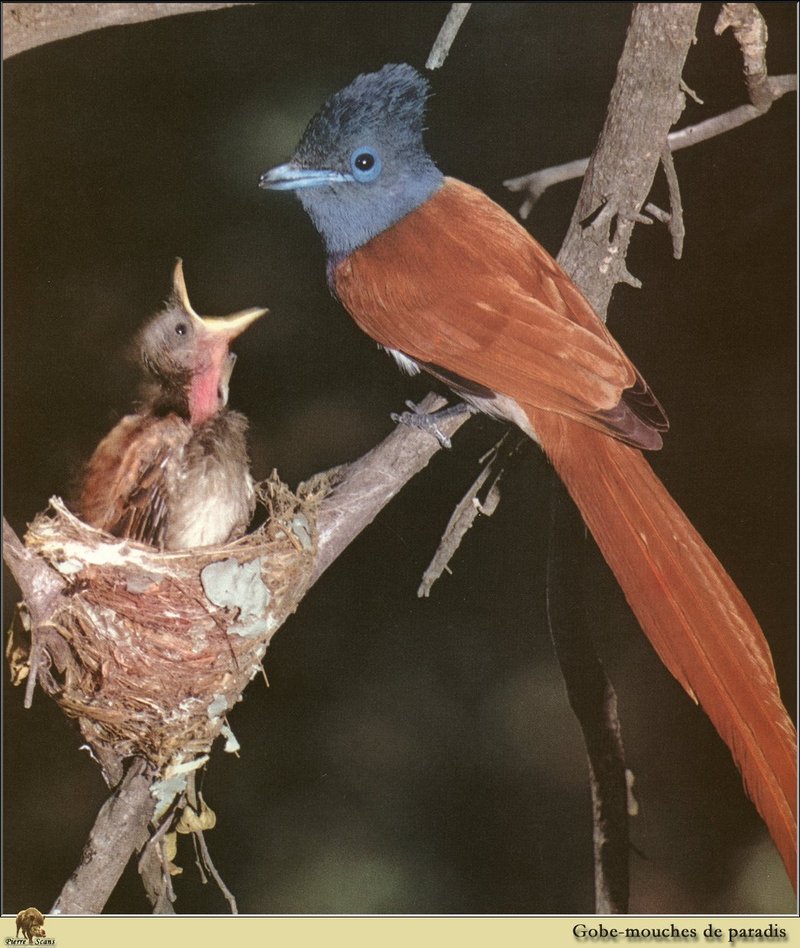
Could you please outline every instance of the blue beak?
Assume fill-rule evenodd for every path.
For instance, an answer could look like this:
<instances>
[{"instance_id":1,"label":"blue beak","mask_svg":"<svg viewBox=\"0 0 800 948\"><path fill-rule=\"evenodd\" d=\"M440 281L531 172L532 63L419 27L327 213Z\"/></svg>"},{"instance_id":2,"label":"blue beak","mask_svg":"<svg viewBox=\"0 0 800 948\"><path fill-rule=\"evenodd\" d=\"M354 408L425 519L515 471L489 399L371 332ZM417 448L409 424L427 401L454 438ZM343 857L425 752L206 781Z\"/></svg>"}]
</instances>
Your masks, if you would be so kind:
<instances>
[{"instance_id":1,"label":"blue beak","mask_svg":"<svg viewBox=\"0 0 800 948\"><path fill-rule=\"evenodd\" d=\"M279 190L295 190L352 181L352 176L347 174L331 170L302 168L294 162L290 162L271 169L260 176L259 187L266 189Z\"/></svg>"}]
</instances>

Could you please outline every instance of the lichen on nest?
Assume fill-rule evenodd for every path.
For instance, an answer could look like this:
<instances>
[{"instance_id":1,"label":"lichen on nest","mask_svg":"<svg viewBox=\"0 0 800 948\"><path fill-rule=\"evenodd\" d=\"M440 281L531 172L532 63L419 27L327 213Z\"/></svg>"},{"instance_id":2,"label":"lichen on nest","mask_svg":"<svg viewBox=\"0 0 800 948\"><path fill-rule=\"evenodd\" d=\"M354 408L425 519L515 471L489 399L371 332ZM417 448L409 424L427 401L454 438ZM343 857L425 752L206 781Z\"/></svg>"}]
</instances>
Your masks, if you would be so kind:
<instances>
[{"instance_id":1,"label":"lichen on nest","mask_svg":"<svg viewBox=\"0 0 800 948\"><path fill-rule=\"evenodd\" d=\"M309 584L316 551L315 512L324 490L301 490L295 494L273 474L257 490L266 519L254 532L223 546L164 552L131 541L116 539L81 522L57 498L32 522L25 539L27 547L42 556L68 583L63 603L47 627L37 630L38 682L70 716L75 717L110 786L119 782L126 757L144 758L160 776L189 768L207 755L215 738L222 733L228 740L228 750L237 747L225 717L260 668L271 637L298 604Z\"/></svg>"}]
</instances>

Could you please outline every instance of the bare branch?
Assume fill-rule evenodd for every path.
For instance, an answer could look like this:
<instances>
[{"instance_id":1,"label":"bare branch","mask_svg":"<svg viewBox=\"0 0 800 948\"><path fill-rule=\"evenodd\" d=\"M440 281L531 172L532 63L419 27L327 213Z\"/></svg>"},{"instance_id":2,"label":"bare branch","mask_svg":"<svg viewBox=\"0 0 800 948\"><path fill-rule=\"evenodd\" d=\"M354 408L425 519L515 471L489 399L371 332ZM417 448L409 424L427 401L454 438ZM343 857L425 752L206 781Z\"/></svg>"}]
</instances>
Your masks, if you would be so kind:
<instances>
[{"instance_id":1,"label":"bare branch","mask_svg":"<svg viewBox=\"0 0 800 948\"><path fill-rule=\"evenodd\" d=\"M235 898L225 884L212 860L202 831L198 831L193 834L200 849L201 856L205 867L214 879L227 902L228 902L232 915L238 915L238 908Z\"/></svg>"},{"instance_id":2,"label":"bare branch","mask_svg":"<svg viewBox=\"0 0 800 948\"><path fill-rule=\"evenodd\" d=\"M589 164L589 157L529 173L519 177L508 179L503 182L504 186L513 192L527 191L528 196L519 209L519 216L523 219L527 219L533 207L540 198L550 186L567 181L583 177Z\"/></svg>"},{"instance_id":3,"label":"bare branch","mask_svg":"<svg viewBox=\"0 0 800 948\"><path fill-rule=\"evenodd\" d=\"M3 3L3 58L5 59L34 47L105 27L147 21L168 16L194 12L200 12L248 4L219 2L121 3L88 2L84 3Z\"/></svg>"},{"instance_id":4,"label":"bare branch","mask_svg":"<svg viewBox=\"0 0 800 948\"><path fill-rule=\"evenodd\" d=\"M502 184L513 192L526 192L528 196L520 207L518 213L522 219L527 219L533 207L549 187L556 184L582 177L585 173L589 163L588 157L505 180ZM667 145L672 152L697 144L739 127L763 115L767 110L748 104L733 109L704 121L670 133L667 138ZM797 75L783 75L768 78L771 99L770 105L785 94L797 90Z\"/></svg>"},{"instance_id":5,"label":"bare branch","mask_svg":"<svg viewBox=\"0 0 800 948\"><path fill-rule=\"evenodd\" d=\"M439 68L443 65L458 32L472 4L468 1L467 2L453 3L436 39L426 62L426 68L431 70Z\"/></svg>"},{"instance_id":6,"label":"bare branch","mask_svg":"<svg viewBox=\"0 0 800 948\"><path fill-rule=\"evenodd\" d=\"M42 658L41 639L41 629L47 625L60 603L66 584L62 577L43 560L25 548L7 521L3 517L3 556L19 587L31 620L29 666L24 701L25 709L31 707Z\"/></svg>"},{"instance_id":7,"label":"bare branch","mask_svg":"<svg viewBox=\"0 0 800 948\"><path fill-rule=\"evenodd\" d=\"M562 485L553 476L549 551L547 559L547 617L553 642L566 686L570 705L581 727L589 764L589 784L591 791L594 852L595 910L599 915L628 911L628 853L630 842L628 823L628 776L617 709L617 697L596 653L586 612L584 561L575 555L583 532L583 523Z\"/></svg>"},{"instance_id":8,"label":"bare branch","mask_svg":"<svg viewBox=\"0 0 800 948\"><path fill-rule=\"evenodd\" d=\"M739 127L763 115L765 111L752 105L743 105L727 112L691 126L681 129L670 134L667 141L669 148L673 152L709 139ZM797 75L791 74L771 77L768 81L772 96L771 104L788 92L797 91Z\"/></svg>"},{"instance_id":9,"label":"bare branch","mask_svg":"<svg viewBox=\"0 0 800 948\"><path fill-rule=\"evenodd\" d=\"M589 165L567 235L558 259L602 317L616 282L638 283L624 264L630 236L648 194L668 132L682 111L681 71L693 37L700 4L645 4L635 6L603 130ZM595 887L595 912L619 913L628 911L628 779L614 690L595 652L580 589L582 583L581 566L574 556L586 531L562 485L554 483L547 589L548 619L571 705L581 727L588 756L593 807ZM598 221L615 211L618 222L611 238L611 220ZM584 226L598 208L603 208L591 226Z\"/></svg>"},{"instance_id":10,"label":"bare branch","mask_svg":"<svg viewBox=\"0 0 800 948\"><path fill-rule=\"evenodd\" d=\"M436 438L430 433L406 426L398 426L384 441L357 461L345 468L341 479L330 496L321 505L318 517L318 555L312 578L313 583L413 476L424 468L441 447ZM445 434L452 435L470 416L465 414L447 419L440 424ZM446 401L439 396L429 395L419 404L422 410L432 412L443 406Z\"/></svg>"},{"instance_id":11,"label":"bare branch","mask_svg":"<svg viewBox=\"0 0 800 948\"><path fill-rule=\"evenodd\" d=\"M667 224L673 243L673 255L675 259L681 259L685 234L682 203L679 183L670 148L666 146L662 153L661 160L665 173L669 190L670 208Z\"/></svg>"},{"instance_id":12,"label":"bare branch","mask_svg":"<svg viewBox=\"0 0 800 948\"><path fill-rule=\"evenodd\" d=\"M768 33L766 24L755 3L731 2L723 5L715 26L715 34L720 35L731 26L742 53L744 70L750 101L760 111L766 111L770 106L774 98L768 79L766 56Z\"/></svg>"},{"instance_id":13,"label":"bare branch","mask_svg":"<svg viewBox=\"0 0 800 948\"><path fill-rule=\"evenodd\" d=\"M166 858L164 840L171 822L166 820L151 837L143 849L138 864L139 874L148 899L153 907L153 914L176 914L173 905L175 898Z\"/></svg>"},{"instance_id":14,"label":"bare branch","mask_svg":"<svg viewBox=\"0 0 800 948\"><path fill-rule=\"evenodd\" d=\"M436 581L448 567L450 561L467 533L474 523L479 513L490 517L496 509L500 498L499 481L503 473L502 465L498 466L499 453L503 443L509 438L507 433L494 447L486 464L456 507L446 527L438 548L431 562L425 571L417 593L418 597L427 597ZM494 476L483 501L477 496L494 472Z\"/></svg>"},{"instance_id":15,"label":"bare branch","mask_svg":"<svg viewBox=\"0 0 800 948\"><path fill-rule=\"evenodd\" d=\"M3 517L3 557L14 577L26 602L34 626L44 625L49 621L58 605L66 586L64 579L40 557L26 549L7 521Z\"/></svg>"},{"instance_id":16,"label":"bare branch","mask_svg":"<svg viewBox=\"0 0 800 948\"><path fill-rule=\"evenodd\" d=\"M52 914L96 914L100 913L134 851L142 847L148 839L148 825L155 809L155 801L150 792L153 776L147 772L143 761L137 760L130 767L121 784L101 808L83 851L82 859L60 894L51 911Z\"/></svg>"},{"instance_id":17,"label":"bare branch","mask_svg":"<svg viewBox=\"0 0 800 948\"><path fill-rule=\"evenodd\" d=\"M595 911L600 914L627 912L629 892L628 869L629 834L628 821L628 781L615 692L597 656L587 618L585 588L585 558L575 555L583 529L582 521L561 483L554 476L552 480L549 549L547 565L547 612L551 635L567 689L568 699L582 730L589 764L589 779L592 801L595 888Z\"/></svg>"}]
</instances>

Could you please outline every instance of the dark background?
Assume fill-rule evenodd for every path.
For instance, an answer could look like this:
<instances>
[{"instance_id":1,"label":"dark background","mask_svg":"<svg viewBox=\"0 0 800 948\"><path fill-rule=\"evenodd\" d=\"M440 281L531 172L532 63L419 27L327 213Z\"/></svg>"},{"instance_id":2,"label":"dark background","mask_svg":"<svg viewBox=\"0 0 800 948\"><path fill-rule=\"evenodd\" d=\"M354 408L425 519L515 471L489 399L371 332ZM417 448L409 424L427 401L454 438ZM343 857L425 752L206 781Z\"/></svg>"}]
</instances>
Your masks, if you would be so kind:
<instances>
[{"instance_id":1,"label":"dark background","mask_svg":"<svg viewBox=\"0 0 800 948\"><path fill-rule=\"evenodd\" d=\"M257 190L259 173L286 159L320 101L361 72L398 60L422 67L449 3L271 3L105 30L18 55L5 68L5 513L19 532L52 494L64 494L97 441L130 406L136 381L124 348L138 325L167 295L174 256L183 256L191 299L199 312L216 314L262 303L272 314L240 339L231 402L250 417L254 475L264 477L274 466L288 483L358 456L391 430L389 414L428 386L401 376L328 295L318 237L293 197ZM592 909L591 820L582 745L549 643L544 607L547 507L547 467L532 447L507 477L500 511L478 525L429 600L417 600L415 589L452 508L477 472L477 460L502 429L478 418L330 569L274 641L265 660L271 688L256 680L230 720L242 747L239 760L216 749L204 778L204 793L219 817L207 839L219 870L246 913L577 913ZM628 261L644 289L617 288L609 324L665 406L673 429L652 464L742 588L772 645L787 704L795 708L794 419L794 97L789 95L757 122L677 155L688 232L684 260L675 262L663 227L638 228ZM632 911L780 913L794 906L782 865L719 737L654 657L602 561L593 553L591 603L598 646L615 685L640 812L632 824ZM601 127L631 8L626 4L475 4L443 69L434 75L427 144L443 170L476 184L513 212L520 201L502 188L503 178L589 154ZM75 863L106 789L75 728L40 692L25 713L21 691L5 687L4 911L50 906ZM732 37L712 34L717 5L706 4L685 75L705 105L689 103L683 121L697 121L745 101L740 55ZM528 225L551 252L557 252L577 194L578 182L548 191ZM794 72L795 5L765 4L771 73ZM201 887L186 843L176 884L179 912L226 912L214 885ZM107 908L128 914L150 910L130 868ZM7 577L4 622L17 592Z\"/></svg>"}]
</instances>

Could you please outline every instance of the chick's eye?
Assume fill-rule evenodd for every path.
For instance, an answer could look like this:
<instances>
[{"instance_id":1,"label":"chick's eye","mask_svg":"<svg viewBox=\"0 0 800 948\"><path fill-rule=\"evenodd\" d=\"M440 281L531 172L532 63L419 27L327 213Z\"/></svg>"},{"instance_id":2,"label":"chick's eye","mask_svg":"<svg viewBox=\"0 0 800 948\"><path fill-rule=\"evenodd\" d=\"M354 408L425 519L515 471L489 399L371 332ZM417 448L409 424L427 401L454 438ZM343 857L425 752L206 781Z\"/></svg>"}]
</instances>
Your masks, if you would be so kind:
<instances>
[{"instance_id":1,"label":"chick's eye","mask_svg":"<svg viewBox=\"0 0 800 948\"><path fill-rule=\"evenodd\" d=\"M186 334L188 330L187 324L182 322L175 325L175 332L177 336L182 336Z\"/></svg>"},{"instance_id":2,"label":"chick's eye","mask_svg":"<svg viewBox=\"0 0 800 948\"><path fill-rule=\"evenodd\" d=\"M354 178L359 182L367 182L375 180L379 175L381 171L381 161L379 156L376 151L368 147L363 147L355 150L352 155L350 163Z\"/></svg>"}]
</instances>

